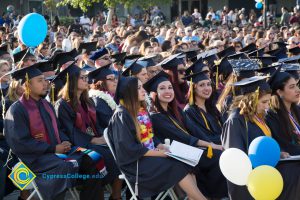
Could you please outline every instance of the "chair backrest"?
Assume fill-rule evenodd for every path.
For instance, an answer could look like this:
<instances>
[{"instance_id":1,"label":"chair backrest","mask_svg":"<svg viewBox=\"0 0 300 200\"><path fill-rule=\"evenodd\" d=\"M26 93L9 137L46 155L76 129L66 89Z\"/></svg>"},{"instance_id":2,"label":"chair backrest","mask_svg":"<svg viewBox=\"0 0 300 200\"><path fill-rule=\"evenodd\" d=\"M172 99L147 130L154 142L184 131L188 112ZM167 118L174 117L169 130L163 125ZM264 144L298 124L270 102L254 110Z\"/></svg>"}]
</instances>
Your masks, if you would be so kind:
<instances>
[{"instance_id":1,"label":"chair backrest","mask_svg":"<svg viewBox=\"0 0 300 200\"><path fill-rule=\"evenodd\" d=\"M113 156L116 162L116 157L113 149L109 139L108 134L107 128L106 128L103 133L104 138Z\"/></svg>"}]
</instances>

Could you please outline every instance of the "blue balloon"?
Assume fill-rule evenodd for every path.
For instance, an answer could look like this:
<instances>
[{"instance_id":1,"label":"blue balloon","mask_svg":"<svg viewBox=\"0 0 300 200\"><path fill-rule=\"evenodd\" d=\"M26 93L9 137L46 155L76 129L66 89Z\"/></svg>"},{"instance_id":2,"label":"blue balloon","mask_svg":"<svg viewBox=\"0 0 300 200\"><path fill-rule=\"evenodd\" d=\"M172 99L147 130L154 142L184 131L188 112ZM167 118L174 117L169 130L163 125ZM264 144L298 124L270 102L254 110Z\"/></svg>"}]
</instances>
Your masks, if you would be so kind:
<instances>
[{"instance_id":1,"label":"blue balloon","mask_svg":"<svg viewBox=\"0 0 300 200\"><path fill-rule=\"evenodd\" d=\"M23 44L24 44L28 47L35 47L42 43L46 37L47 33L47 23L45 19L42 15L35 13L30 13L23 17L20 22L18 26L18 33L21 40Z\"/></svg>"},{"instance_id":2,"label":"blue balloon","mask_svg":"<svg viewBox=\"0 0 300 200\"><path fill-rule=\"evenodd\" d=\"M263 5L261 2L257 2L255 5L256 8L258 9L262 9Z\"/></svg>"},{"instance_id":3,"label":"blue balloon","mask_svg":"<svg viewBox=\"0 0 300 200\"><path fill-rule=\"evenodd\" d=\"M253 168L255 168L262 165L267 165L275 167L278 162L280 159L280 148L278 144L273 138L265 136L260 136L252 141L249 147L248 154L249 157L251 161Z\"/></svg>"}]
</instances>

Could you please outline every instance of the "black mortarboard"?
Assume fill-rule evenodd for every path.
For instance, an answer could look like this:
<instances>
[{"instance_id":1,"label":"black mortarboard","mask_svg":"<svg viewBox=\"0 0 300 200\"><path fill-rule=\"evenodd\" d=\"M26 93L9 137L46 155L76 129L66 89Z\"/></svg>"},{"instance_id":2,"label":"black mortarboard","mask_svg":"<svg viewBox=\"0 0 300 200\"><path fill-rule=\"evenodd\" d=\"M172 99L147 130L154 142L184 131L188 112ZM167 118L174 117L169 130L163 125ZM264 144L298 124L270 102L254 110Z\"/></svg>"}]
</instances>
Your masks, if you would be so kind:
<instances>
[{"instance_id":1,"label":"black mortarboard","mask_svg":"<svg viewBox=\"0 0 300 200\"><path fill-rule=\"evenodd\" d=\"M204 71L201 72L201 71L187 76L183 78L186 80L191 81L194 83L196 83L203 80L209 80L211 79L207 76L207 72Z\"/></svg>"},{"instance_id":2,"label":"black mortarboard","mask_svg":"<svg viewBox=\"0 0 300 200\"><path fill-rule=\"evenodd\" d=\"M300 65L300 64L296 63L292 64L294 63L284 63L282 66L282 71L284 71L292 75L295 79L299 79Z\"/></svg>"},{"instance_id":3,"label":"black mortarboard","mask_svg":"<svg viewBox=\"0 0 300 200\"><path fill-rule=\"evenodd\" d=\"M143 57L143 55L138 54L134 54L132 55L126 55L123 59L121 63L124 64L125 64L126 60L133 60Z\"/></svg>"},{"instance_id":4,"label":"black mortarboard","mask_svg":"<svg viewBox=\"0 0 300 200\"><path fill-rule=\"evenodd\" d=\"M282 65L280 65L270 78L268 81L269 84L272 90L273 94L275 93L278 88L279 90L279 88L282 84L283 83L287 80L293 76L286 72L281 72Z\"/></svg>"},{"instance_id":5,"label":"black mortarboard","mask_svg":"<svg viewBox=\"0 0 300 200\"><path fill-rule=\"evenodd\" d=\"M257 50L256 45L253 43L250 44L241 49L240 52L244 52L247 53L252 52L256 50Z\"/></svg>"},{"instance_id":6,"label":"black mortarboard","mask_svg":"<svg viewBox=\"0 0 300 200\"><path fill-rule=\"evenodd\" d=\"M185 72L186 72L186 75L190 75L195 73L200 72L202 71L203 67L207 66L207 65L203 63L203 59L201 58L199 59L192 64L189 68L187 68Z\"/></svg>"},{"instance_id":7,"label":"black mortarboard","mask_svg":"<svg viewBox=\"0 0 300 200\"><path fill-rule=\"evenodd\" d=\"M94 52L89 58L90 59L94 61L103 56L110 53L109 52L105 47L102 48Z\"/></svg>"},{"instance_id":8,"label":"black mortarboard","mask_svg":"<svg viewBox=\"0 0 300 200\"><path fill-rule=\"evenodd\" d=\"M272 56L264 56L260 57L251 57L251 59L259 59L261 61L262 65L262 67L266 67L278 61L278 59L276 57Z\"/></svg>"},{"instance_id":9,"label":"black mortarboard","mask_svg":"<svg viewBox=\"0 0 300 200\"><path fill-rule=\"evenodd\" d=\"M275 71L276 71L276 67L278 67L278 63L274 63L273 65L270 65L266 67L261 68L257 70L256 71L263 74L264 75L272 76ZM279 64L281 65L280 62Z\"/></svg>"},{"instance_id":10,"label":"black mortarboard","mask_svg":"<svg viewBox=\"0 0 300 200\"><path fill-rule=\"evenodd\" d=\"M78 66L73 63L73 64L70 65L66 68L57 74L57 75L53 81L54 82L58 79L62 81L62 82L64 85L67 81L67 76L72 76L74 75L79 76L80 73L82 69L78 67ZM57 82L59 82L58 80Z\"/></svg>"},{"instance_id":11,"label":"black mortarboard","mask_svg":"<svg viewBox=\"0 0 300 200\"><path fill-rule=\"evenodd\" d=\"M94 51L96 51L97 41L95 42L90 42L84 43L80 43L78 50L79 54L85 54L83 53L89 54Z\"/></svg>"},{"instance_id":12,"label":"black mortarboard","mask_svg":"<svg viewBox=\"0 0 300 200\"><path fill-rule=\"evenodd\" d=\"M9 54L8 49L8 45L6 44L0 47L0 56L4 55Z\"/></svg>"},{"instance_id":13,"label":"black mortarboard","mask_svg":"<svg viewBox=\"0 0 300 200\"><path fill-rule=\"evenodd\" d=\"M42 74L42 72L33 65L31 66L15 70L10 72L9 74L11 74L12 78L16 80L21 80L21 84L25 83L27 74L28 76L28 80L29 80L37 76L43 75Z\"/></svg>"},{"instance_id":14,"label":"black mortarboard","mask_svg":"<svg viewBox=\"0 0 300 200\"><path fill-rule=\"evenodd\" d=\"M267 76L255 76L253 77L247 78L233 84L233 86L238 86L240 89L241 94L243 95L254 92L258 89L260 90L258 91L266 91L270 90L270 86L266 81Z\"/></svg>"},{"instance_id":15,"label":"black mortarboard","mask_svg":"<svg viewBox=\"0 0 300 200\"><path fill-rule=\"evenodd\" d=\"M126 56L126 52L121 52L123 53L113 53L111 56L113 62L116 63L120 63Z\"/></svg>"},{"instance_id":16,"label":"black mortarboard","mask_svg":"<svg viewBox=\"0 0 300 200\"><path fill-rule=\"evenodd\" d=\"M289 44L287 43L278 41L276 42L271 43L277 45L278 48L282 49L286 49L286 46Z\"/></svg>"},{"instance_id":17,"label":"black mortarboard","mask_svg":"<svg viewBox=\"0 0 300 200\"><path fill-rule=\"evenodd\" d=\"M145 68L144 66L137 63L138 59L136 59L130 66L125 69L122 73L123 76L130 76L135 75L140 72L143 68Z\"/></svg>"},{"instance_id":18,"label":"black mortarboard","mask_svg":"<svg viewBox=\"0 0 300 200\"><path fill-rule=\"evenodd\" d=\"M264 51L265 47L258 49L249 53L248 54L249 57L256 57L263 56L264 55Z\"/></svg>"},{"instance_id":19,"label":"black mortarboard","mask_svg":"<svg viewBox=\"0 0 300 200\"><path fill-rule=\"evenodd\" d=\"M300 49L298 46L290 49L288 49L288 51L289 53L293 55L295 55L295 56L300 54Z\"/></svg>"},{"instance_id":20,"label":"black mortarboard","mask_svg":"<svg viewBox=\"0 0 300 200\"><path fill-rule=\"evenodd\" d=\"M142 64L143 66L147 67L156 66L156 64L153 59L153 58L157 56L155 55L152 56L139 58L137 62L140 64L142 63L139 63L139 61L145 62L145 65Z\"/></svg>"},{"instance_id":21,"label":"black mortarboard","mask_svg":"<svg viewBox=\"0 0 300 200\"><path fill-rule=\"evenodd\" d=\"M24 49L26 50L23 50L13 55L14 61L14 63L17 63L21 61L23 57L25 59L29 57L34 57L34 55L30 53L30 50L28 49Z\"/></svg>"},{"instance_id":22,"label":"black mortarboard","mask_svg":"<svg viewBox=\"0 0 300 200\"><path fill-rule=\"evenodd\" d=\"M230 55L232 55L236 53L235 48L232 46L229 47L218 53L217 54L218 57L221 58L226 57Z\"/></svg>"},{"instance_id":23,"label":"black mortarboard","mask_svg":"<svg viewBox=\"0 0 300 200\"><path fill-rule=\"evenodd\" d=\"M245 59L229 60L228 58L228 61L231 65L233 69L233 70L238 77L244 79L244 78L248 78L254 76L255 76L255 71L259 69L260 68L259 64L257 60L249 59Z\"/></svg>"},{"instance_id":24,"label":"black mortarboard","mask_svg":"<svg viewBox=\"0 0 300 200\"><path fill-rule=\"evenodd\" d=\"M138 85L138 79L135 77L128 77L120 76L118 80L118 82L114 99L117 104L119 104L120 100L124 98L124 96L130 89L130 83L132 82Z\"/></svg>"},{"instance_id":25,"label":"black mortarboard","mask_svg":"<svg viewBox=\"0 0 300 200\"><path fill-rule=\"evenodd\" d=\"M235 54L234 54L227 57L229 59L249 59L249 58L244 52L240 52Z\"/></svg>"},{"instance_id":26,"label":"black mortarboard","mask_svg":"<svg viewBox=\"0 0 300 200\"><path fill-rule=\"evenodd\" d=\"M40 61L36 63L34 65L32 65L41 71L41 72L45 72L54 71L52 64L52 61Z\"/></svg>"},{"instance_id":27,"label":"black mortarboard","mask_svg":"<svg viewBox=\"0 0 300 200\"><path fill-rule=\"evenodd\" d=\"M233 70L233 69L227 58L226 57L220 60L216 61L215 60L215 65L214 65L212 70L213 72L217 72L217 70L219 74L223 74L223 75L227 76L234 71Z\"/></svg>"},{"instance_id":28,"label":"black mortarboard","mask_svg":"<svg viewBox=\"0 0 300 200\"><path fill-rule=\"evenodd\" d=\"M169 81L169 77L168 74L163 71L160 71L160 72L146 82L143 86L144 88L148 93L153 92L157 92L157 88L160 83L165 81Z\"/></svg>"},{"instance_id":29,"label":"black mortarboard","mask_svg":"<svg viewBox=\"0 0 300 200\"><path fill-rule=\"evenodd\" d=\"M182 62L180 59L176 58L183 53L177 53L179 54L175 54L168 57L158 64L160 66L164 69L171 69L175 67L176 69L178 65L183 63Z\"/></svg>"},{"instance_id":30,"label":"black mortarboard","mask_svg":"<svg viewBox=\"0 0 300 200\"><path fill-rule=\"evenodd\" d=\"M77 52L76 49L71 50L73 51L67 52L62 52L55 54L54 55L50 60L52 61L54 71L55 70L57 70L63 65L70 61L75 61L75 57L77 56Z\"/></svg>"},{"instance_id":31,"label":"black mortarboard","mask_svg":"<svg viewBox=\"0 0 300 200\"><path fill-rule=\"evenodd\" d=\"M209 66L210 67L214 65L214 61L218 60L217 56L215 55L217 54L214 54L207 56L203 58L203 62Z\"/></svg>"},{"instance_id":32,"label":"black mortarboard","mask_svg":"<svg viewBox=\"0 0 300 200\"><path fill-rule=\"evenodd\" d=\"M88 74L88 78L91 83L95 83L101 80L107 79L106 78L106 76L109 75L114 74L112 70L110 68L110 64L105 66L104 66L93 71Z\"/></svg>"},{"instance_id":33,"label":"black mortarboard","mask_svg":"<svg viewBox=\"0 0 300 200\"><path fill-rule=\"evenodd\" d=\"M194 62L197 60L197 55L198 49L194 49L196 50L192 50L184 51L184 52L186 55L186 59L191 61Z\"/></svg>"}]
</instances>

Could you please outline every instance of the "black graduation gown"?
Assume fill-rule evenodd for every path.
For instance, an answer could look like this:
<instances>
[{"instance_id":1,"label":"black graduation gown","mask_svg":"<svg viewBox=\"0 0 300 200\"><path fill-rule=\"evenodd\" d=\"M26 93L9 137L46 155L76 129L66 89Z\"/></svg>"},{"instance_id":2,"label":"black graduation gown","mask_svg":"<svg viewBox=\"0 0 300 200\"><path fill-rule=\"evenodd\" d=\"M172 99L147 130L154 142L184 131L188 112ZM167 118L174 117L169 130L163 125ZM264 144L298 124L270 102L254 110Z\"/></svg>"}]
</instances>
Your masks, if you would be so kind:
<instances>
[{"instance_id":1,"label":"black graduation gown","mask_svg":"<svg viewBox=\"0 0 300 200\"><path fill-rule=\"evenodd\" d=\"M195 105L187 105L184 110L184 112L187 116L188 120L189 120L196 126L201 130L201 134L205 134L209 139L212 142L216 144L221 144L221 140L220 138L222 130L222 128L220 122L213 116L209 113L199 108ZM210 130L208 129L207 128L204 120L200 112L202 112L206 119ZM198 135L193 135L198 138L200 137Z\"/></svg>"},{"instance_id":2,"label":"black graduation gown","mask_svg":"<svg viewBox=\"0 0 300 200\"><path fill-rule=\"evenodd\" d=\"M219 165L219 158L222 152L218 150L213 150L214 155L211 159L207 158L207 150L205 150L197 166L194 168L198 186L204 195L213 198L221 198L227 196L227 189L226 180L220 170ZM166 139L175 140L196 147L199 139L206 141L210 141L206 135L202 131L189 120L183 112L181 112L183 119L184 124L189 134L186 133L177 127L170 119L166 113L151 113L151 120L153 124L153 128L154 132L161 142ZM197 135L198 137L194 137Z\"/></svg>"},{"instance_id":3,"label":"black graduation gown","mask_svg":"<svg viewBox=\"0 0 300 200\"><path fill-rule=\"evenodd\" d=\"M240 109L235 109L229 116L223 127L222 138L222 144L225 149L230 148L238 148L248 154L248 148L251 142L256 138L260 136L265 136L261 129L255 124L249 121L246 122L245 118L239 114ZM284 183L284 188L282 193L278 199L286 200L290 199L291 200L300 199L300 194L299 190L300 182L300 173L299 171L300 163L294 162L292 163L280 163L275 167L279 170L283 177ZM247 186L239 186L232 183L228 181L228 186L229 196L231 200L241 200L239 199L248 200L253 200L246 187Z\"/></svg>"},{"instance_id":4,"label":"black graduation gown","mask_svg":"<svg viewBox=\"0 0 300 200\"><path fill-rule=\"evenodd\" d=\"M99 153L103 156L106 168L108 174L104 178L103 184L110 183L117 178L120 173L112 155L109 149L106 145L97 145L91 144L92 136L87 134L83 132L75 126L76 117L76 113L65 100L60 99L55 103L55 108L57 116L61 124L61 127L70 139L71 143L76 146L80 146L89 149L91 149ZM101 130L96 123L96 128L98 133L102 134ZM98 123L98 118L97 121Z\"/></svg>"},{"instance_id":5,"label":"black graduation gown","mask_svg":"<svg viewBox=\"0 0 300 200\"><path fill-rule=\"evenodd\" d=\"M37 176L35 180L44 199L52 199L66 189L71 187L74 185L76 180L72 179L51 179L47 180L43 178L43 174L66 174L68 173L73 174L78 172L79 168L71 163L70 162L66 162L55 155L55 147L57 143L52 125L50 116L40 101L37 102L39 111L40 111L42 119L47 130L51 143L49 144L45 142L38 141L31 136L29 124L29 118L28 113L20 101L13 103L7 112L4 122L4 131L7 142L14 154L16 154ZM62 141L67 140L60 131L60 136Z\"/></svg>"},{"instance_id":6,"label":"black graduation gown","mask_svg":"<svg viewBox=\"0 0 300 200\"><path fill-rule=\"evenodd\" d=\"M300 155L300 146L299 144L295 144L290 141L289 141L282 135L285 134L280 126L278 114L274 111L270 109L267 113L266 120L267 123L272 132L272 134L274 138L279 144L282 150L283 151L287 152L292 155Z\"/></svg>"},{"instance_id":7,"label":"black graduation gown","mask_svg":"<svg viewBox=\"0 0 300 200\"><path fill-rule=\"evenodd\" d=\"M95 105L96 112L97 118L97 123L99 126L101 130L102 133L106 127L107 128L108 125L111 118L113 114L113 112L112 108L108 105L106 101L99 97L94 97L90 98L92 99Z\"/></svg>"},{"instance_id":8,"label":"black graduation gown","mask_svg":"<svg viewBox=\"0 0 300 200\"><path fill-rule=\"evenodd\" d=\"M150 197L159 194L159 193L172 187L185 177L190 172L190 167L183 163L171 158L153 157L146 157L143 155L149 150L136 140L136 131L133 120L127 110L123 106L118 106L108 126L108 132L109 138L112 144L112 147L115 153L118 165L129 181L132 187L135 188L137 169L137 160L138 162L138 196L141 198Z\"/></svg>"}]
</instances>

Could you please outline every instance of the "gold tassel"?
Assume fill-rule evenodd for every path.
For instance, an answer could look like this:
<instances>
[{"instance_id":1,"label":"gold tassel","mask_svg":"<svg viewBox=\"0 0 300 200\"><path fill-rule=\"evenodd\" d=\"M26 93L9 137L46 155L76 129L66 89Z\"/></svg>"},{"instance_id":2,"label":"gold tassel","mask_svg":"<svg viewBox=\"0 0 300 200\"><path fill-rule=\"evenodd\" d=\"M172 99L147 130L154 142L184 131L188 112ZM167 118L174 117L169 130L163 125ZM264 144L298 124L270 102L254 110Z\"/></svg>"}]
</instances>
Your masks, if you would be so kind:
<instances>
[{"instance_id":1,"label":"gold tassel","mask_svg":"<svg viewBox=\"0 0 300 200\"><path fill-rule=\"evenodd\" d=\"M255 92L255 108L257 106L259 98L259 91L260 87L259 86Z\"/></svg>"},{"instance_id":2,"label":"gold tassel","mask_svg":"<svg viewBox=\"0 0 300 200\"><path fill-rule=\"evenodd\" d=\"M235 87L234 86L230 86L232 87L232 92L234 98L236 95L235 91ZM233 75L234 76L233 79L233 83L237 82L237 76Z\"/></svg>"},{"instance_id":3,"label":"gold tassel","mask_svg":"<svg viewBox=\"0 0 300 200\"><path fill-rule=\"evenodd\" d=\"M203 113L204 112L199 111L201 112L201 115L205 123L207 129L210 130L210 128L208 124L207 120Z\"/></svg>"},{"instance_id":4,"label":"gold tassel","mask_svg":"<svg viewBox=\"0 0 300 200\"><path fill-rule=\"evenodd\" d=\"M131 78L132 74L132 71L130 69L129 71L129 75Z\"/></svg>"},{"instance_id":5,"label":"gold tassel","mask_svg":"<svg viewBox=\"0 0 300 200\"><path fill-rule=\"evenodd\" d=\"M218 78L219 74L219 67L217 64L216 78L216 87L217 91L219 88L218 84L219 86L219 76Z\"/></svg>"},{"instance_id":6,"label":"gold tassel","mask_svg":"<svg viewBox=\"0 0 300 200\"><path fill-rule=\"evenodd\" d=\"M70 101L69 92L69 73L67 73L66 82L66 101L69 102Z\"/></svg>"},{"instance_id":7,"label":"gold tassel","mask_svg":"<svg viewBox=\"0 0 300 200\"><path fill-rule=\"evenodd\" d=\"M29 98L30 93L29 82L29 77L27 72L25 78L26 79L25 82L25 93L24 91L26 99L28 100Z\"/></svg>"},{"instance_id":8,"label":"gold tassel","mask_svg":"<svg viewBox=\"0 0 300 200\"><path fill-rule=\"evenodd\" d=\"M122 99L120 99L119 102L120 105L124 106L124 100Z\"/></svg>"},{"instance_id":9,"label":"gold tassel","mask_svg":"<svg viewBox=\"0 0 300 200\"><path fill-rule=\"evenodd\" d=\"M189 99L189 105L193 105L194 104L193 91L193 86L192 77L190 80L190 85L189 92L190 90Z\"/></svg>"},{"instance_id":10,"label":"gold tassel","mask_svg":"<svg viewBox=\"0 0 300 200\"><path fill-rule=\"evenodd\" d=\"M54 95L55 91L55 85L53 82L51 85L51 101L54 106L55 102L55 93Z\"/></svg>"},{"instance_id":11,"label":"gold tassel","mask_svg":"<svg viewBox=\"0 0 300 200\"><path fill-rule=\"evenodd\" d=\"M207 152L207 157L211 159L213 156L213 150L211 145L208 145Z\"/></svg>"}]
</instances>

